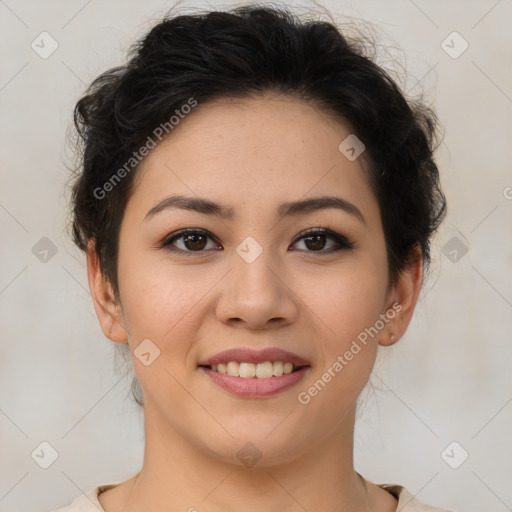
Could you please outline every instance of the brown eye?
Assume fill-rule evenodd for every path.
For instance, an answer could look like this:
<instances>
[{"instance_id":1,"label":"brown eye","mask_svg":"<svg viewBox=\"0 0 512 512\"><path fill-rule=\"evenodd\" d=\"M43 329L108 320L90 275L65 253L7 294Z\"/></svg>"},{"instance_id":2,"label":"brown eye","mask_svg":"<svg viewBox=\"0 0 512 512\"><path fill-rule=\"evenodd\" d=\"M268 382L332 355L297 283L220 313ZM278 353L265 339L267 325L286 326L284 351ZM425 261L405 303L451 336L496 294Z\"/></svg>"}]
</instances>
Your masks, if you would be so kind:
<instances>
[{"instance_id":1,"label":"brown eye","mask_svg":"<svg viewBox=\"0 0 512 512\"><path fill-rule=\"evenodd\" d=\"M207 247L208 243L208 239L213 240L213 238L206 231L195 229L187 229L179 232L166 239L161 246L179 253L187 254L195 252L205 252L204 250L211 247ZM176 249L172 249L173 245Z\"/></svg>"},{"instance_id":2,"label":"brown eye","mask_svg":"<svg viewBox=\"0 0 512 512\"><path fill-rule=\"evenodd\" d=\"M303 242L306 248L306 252L312 252L329 253L344 250L353 249L354 244L341 235L338 234L324 228L318 229L311 229L304 231L299 234L299 237L295 243ZM334 242L333 246L332 246L326 250L322 250L326 247L328 238Z\"/></svg>"},{"instance_id":3,"label":"brown eye","mask_svg":"<svg viewBox=\"0 0 512 512\"><path fill-rule=\"evenodd\" d=\"M187 249L194 250L199 250L203 249L206 245L206 237L201 234L189 234L191 235L186 235L182 237L183 239L183 243Z\"/></svg>"},{"instance_id":4,"label":"brown eye","mask_svg":"<svg viewBox=\"0 0 512 512\"><path fill-rule=\"evenodd\" d=\"M315 234L304 238L305 243L308 248L312 250L321 250L325 247L326 243L326 235L320 234Z\"/></svg>"},{"instance_id":5,"label":"brown eye","mask_svg":"<svg viewBox=\"0 0 512 512\"><path fill-rule=\"evenodd\" d=\"M306 249L299 249L307 252L324 254L344 250L348 250L353 248L354 244L348 241L345 237L324 228L311 229L301 232L293 245L303 242ZM175 233L162 242L161 247L179 254L190 255L194 253L203 253L210 249L219 249L219 245L214 244L208 248L208 241L216 242L213 236L201 229L186 229ZM331 242L329 247L329 239Z\"/></svg>"}]
</instances>

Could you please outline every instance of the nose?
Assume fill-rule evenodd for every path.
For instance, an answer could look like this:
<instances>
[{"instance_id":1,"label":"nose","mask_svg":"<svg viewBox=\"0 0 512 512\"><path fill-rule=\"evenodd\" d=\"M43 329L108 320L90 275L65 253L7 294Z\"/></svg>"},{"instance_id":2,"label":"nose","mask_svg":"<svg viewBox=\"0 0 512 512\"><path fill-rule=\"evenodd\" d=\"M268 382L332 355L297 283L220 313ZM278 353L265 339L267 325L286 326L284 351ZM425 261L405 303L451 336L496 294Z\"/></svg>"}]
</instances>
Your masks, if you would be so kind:
<instances>
[{"instance_id":1,"label":"nose","mask_svg":"<svg viewBox=\"0 0 512 512\"><path fill-rule=\"evenodd\" d=\"M237 254L233 255L232 269L221 283L220 296L216 308L216 313L219 320L226 324L255 330L279 327L292 323L297 319L299 309L298 304L299 300L293 292L291 280L281 262L277 262L275 258L270 258L270 250L264 250L256 260L249 263Z\"/></svg>"}]
</instances>

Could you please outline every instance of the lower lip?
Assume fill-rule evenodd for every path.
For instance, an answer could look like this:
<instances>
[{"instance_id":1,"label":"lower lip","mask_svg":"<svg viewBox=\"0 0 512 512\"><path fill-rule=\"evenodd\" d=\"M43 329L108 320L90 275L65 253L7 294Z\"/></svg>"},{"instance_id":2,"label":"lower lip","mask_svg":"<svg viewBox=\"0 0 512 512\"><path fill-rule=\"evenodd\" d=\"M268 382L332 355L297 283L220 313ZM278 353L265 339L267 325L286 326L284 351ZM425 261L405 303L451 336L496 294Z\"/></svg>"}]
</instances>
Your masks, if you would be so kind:
<instances>
[{"instance_id":1,"label":"lower lip","mask_svg":"<svg viewBox=\"0 0 512 512\"><path fill-rule=\"evenodd\" d=\"M277 377L277 376L262 379L258 378L249 378L235 377L217 372L205 367L199 367L215 384L227 391L235 395L243 397L252 397L256 398L272 396L285 390L297 384L305 375L310 367L306 366L294 372Z\"/></svg>"}]
</instances>

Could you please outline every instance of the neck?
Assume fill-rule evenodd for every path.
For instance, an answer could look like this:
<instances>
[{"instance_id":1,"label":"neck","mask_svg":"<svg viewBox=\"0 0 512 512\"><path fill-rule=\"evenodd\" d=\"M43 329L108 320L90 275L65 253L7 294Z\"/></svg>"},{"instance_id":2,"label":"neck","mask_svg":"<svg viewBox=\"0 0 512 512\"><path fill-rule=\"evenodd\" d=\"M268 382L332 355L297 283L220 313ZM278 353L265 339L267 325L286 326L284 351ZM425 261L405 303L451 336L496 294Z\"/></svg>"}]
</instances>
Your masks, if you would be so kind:
<instances>
[{"instance_id":1,"label":"neck","mask_svg":"<svg viewBox=\"0 0 512 512\"><path fill-rule=\"evenodd\" d=\"M371 499L365 481L353 469L353 436L355 416L355 408L351 409L338 425L332 435L304 448L302 453L280 457L278 461L264 457L252 467L245 467L237 461L225 460L206 452L204 448L193 446L179 434L166 428L164 421L160 421L149 406L145 412L146 441L143 468L132 480L126 493L123 509L127 512L138 511L155 512L169 509L196 512L229 512L233 511L256 512L263 510L278 510L285 512L304 510L345 511L343 512L370 510Z\"/></svg>"}]
</instances>

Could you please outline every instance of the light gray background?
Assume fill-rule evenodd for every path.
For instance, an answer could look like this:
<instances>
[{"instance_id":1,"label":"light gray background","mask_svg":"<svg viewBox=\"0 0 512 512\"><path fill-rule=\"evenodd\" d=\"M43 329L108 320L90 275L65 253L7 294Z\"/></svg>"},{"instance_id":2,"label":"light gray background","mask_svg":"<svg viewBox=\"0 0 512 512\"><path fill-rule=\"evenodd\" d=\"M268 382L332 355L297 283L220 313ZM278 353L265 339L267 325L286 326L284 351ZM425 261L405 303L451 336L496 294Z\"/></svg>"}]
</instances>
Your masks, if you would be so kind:
<instances>
[{"instance_id":1,"label":"light gray background","mask_svg":"<svg viewBox=\"0 0 512 512\"><path fill-rule=\"evenodd\" d=\"M511 449L512 399L511 372L512 254L511 233L512 207L512 134L511 1L323 1L337 19L343 14L375 23L384 34L383 44L402 48L409 75L405 87L412 95L423 89L436 106L446 133L438 158L450 212L433 246L434 263L409 331L396 347L381 350L379 368L372 382L379 390L370 394L357 425L356 468L371 481L403 484L423 502L467 512L512 510L512 464ZM67 212L65 188L69 150L65 150L65 131L71 120L71 110L86 84L108 67L122 63L127 45L144 33L172 3L156 1L0 1L0 155L1 175L0 202L1 250L0 285L0 511L47 511L69 503L77 496L97 485L126 479L139 470L144 446L142 412L130 399L128 378L114 368L113 344L102 336L88 291L84 256L70 242L65 227ZM60 46L49 58L43 60L30 46L43 30L49 32ZM30 456L43 440L51 444L60 456L48 469L42 469ZM454 440L470 454L458 469L452 469L440 454ZM469 48L455 60L440 45L455 30L469 43ZM57 253L44 263L31 250L42 237L47 237L57 246ZM455 236L469 251L455 263L443 253L443 247ZM462 455L461 447L449 452L453 461ZM184 9L205 3L182 2Z\"/></svg>"}]
</instances>

